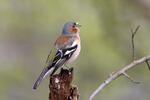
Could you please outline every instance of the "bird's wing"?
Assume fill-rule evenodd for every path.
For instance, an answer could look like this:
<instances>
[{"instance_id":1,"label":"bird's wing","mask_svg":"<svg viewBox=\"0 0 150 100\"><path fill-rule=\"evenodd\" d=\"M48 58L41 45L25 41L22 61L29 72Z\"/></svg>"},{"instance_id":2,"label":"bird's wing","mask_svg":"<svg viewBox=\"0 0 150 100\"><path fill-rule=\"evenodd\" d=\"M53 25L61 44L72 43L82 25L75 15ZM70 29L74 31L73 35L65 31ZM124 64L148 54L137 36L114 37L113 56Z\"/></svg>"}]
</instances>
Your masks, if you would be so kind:
<instances>
[{"instance_id":1,"label":"bird's wing","mask_svg":"<svg viewBox=\"0 0 150 100\"><path fill-rule=\"evenodd\" d=\"M55 63L57 59L59 59L63 54L61 54L64 53L64 56L65 55L70 53L74 51L75 50L70 50L75 48L71 48L73 47L77 44L76 43L74 38L70 38L70 36L60 36L55 43L48 56L46 62L46 66L50 65L51 64L53 63L51 62ZM59 52L63 52L61 53Z\"/></svg>"},{"instance_id":2,"label":"bird's wing","mask_svg":"<svg viewBox=\"0 0 150 100\"><path fill-rule=\"evenodd\" d=\"M50 74L53 75L54 74L56 70L64 64L73 54L76 50L78 45L76 44L78 43L76 43L74 38L71 38L69 39L62 44L64 45L59 46L59 45L56 40L56 43L57 51L55 56L52 62L52 66L54 66L54 69L52 73Z\"/></svg>"},{"instance_id":3,"label":"bird's wing","mask_svg":"<svg viewBox=\"0 0 150 100\"><path fill-rule=\"evenodd\" d=\"M36 89L39 85L44 77L50 72L52 71L51 75L52 75L56 72L58 68L62 66L72 55L76 50L77 49L77 45L75 41L74 43L74 39L69 39L67 42L66 40L62 46L61 46L58 45L58 47L56 42L56 46L53 47L48 56L46 62L46 67L45 67L40 75L36 81L34 85L33 89Z\"/></svg>"},{"instance_id":4,"label":"bird's wing","mask_svg":"<svg viewBox=\"0 0 150 100\"><path fill-rule=\"evenodd\" d=\"M50 52L48 56L47 55L46 66L49 66L53 61L56 55L57 51L55 47L53 47Z\"/></svg>"}]
</instances>

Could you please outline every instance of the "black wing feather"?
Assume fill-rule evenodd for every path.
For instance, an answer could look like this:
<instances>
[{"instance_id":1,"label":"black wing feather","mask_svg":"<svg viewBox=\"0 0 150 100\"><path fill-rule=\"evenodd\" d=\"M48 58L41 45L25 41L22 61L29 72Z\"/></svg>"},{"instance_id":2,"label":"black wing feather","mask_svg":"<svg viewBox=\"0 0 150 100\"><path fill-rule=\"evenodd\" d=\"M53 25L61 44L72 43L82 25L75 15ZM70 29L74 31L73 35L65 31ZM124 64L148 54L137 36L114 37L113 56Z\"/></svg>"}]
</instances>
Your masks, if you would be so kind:
<instances>
[{"instance_id":1,"label":"black wing feather","mask_svg":"<svg viewBox=\"0 0 150 100\"><path fill-rule=\"evenodd\" d=\"M52 75L56 72L58 68L62 66L73 54L76 50L77 49L77 45L74 46L69 48L61 49L63 50L58 50L52 64L53 67L55 67L51 75ZM68 55L67 53L66 55L67 51L69 51Z\"/></svg>"}]
</instances>

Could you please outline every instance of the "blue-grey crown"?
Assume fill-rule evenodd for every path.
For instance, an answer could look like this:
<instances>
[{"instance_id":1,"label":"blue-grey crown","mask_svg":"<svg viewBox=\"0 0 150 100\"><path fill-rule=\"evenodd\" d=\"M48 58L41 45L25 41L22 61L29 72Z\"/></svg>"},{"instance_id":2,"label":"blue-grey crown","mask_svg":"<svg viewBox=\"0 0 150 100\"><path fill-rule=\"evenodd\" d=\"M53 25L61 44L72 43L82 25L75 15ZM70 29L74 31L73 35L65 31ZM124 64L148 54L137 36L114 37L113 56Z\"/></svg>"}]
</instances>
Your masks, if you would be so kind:
<instances>
[{"instance_id":1,"label":"blue-grey crown","mask_svg":"<svg viewBox=\"0 0 150 100\"><path fill-rule=\"evenodd\" d=\"M80 26L78 22L67 22L64 26L62 32L63 35L70 35L73 34L69 31L69 27L74 24L78 27L79 26Z\"/></svg>"}]
</instances>

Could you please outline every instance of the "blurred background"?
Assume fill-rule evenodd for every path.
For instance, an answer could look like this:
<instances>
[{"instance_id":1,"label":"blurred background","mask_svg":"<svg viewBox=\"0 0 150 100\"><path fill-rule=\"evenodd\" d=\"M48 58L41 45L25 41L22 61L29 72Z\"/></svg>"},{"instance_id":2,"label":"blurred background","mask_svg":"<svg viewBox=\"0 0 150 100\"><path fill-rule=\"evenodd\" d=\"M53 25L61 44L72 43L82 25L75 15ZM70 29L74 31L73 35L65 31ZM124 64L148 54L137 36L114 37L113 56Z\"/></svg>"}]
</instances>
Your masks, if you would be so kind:
<instances>
[{"instance_id":1,"label":"blurred background","mask_svg":"<svg viewBox=\"0 0 150 100\"><path fill-rule=\"evenodd\" d=\"M91 93L107 78L110 73L115 72L119 70L131 62L132 51L131 50L131 29L135 29L140 24L141 26L135 37L136 59L150 54L150 45L149 47L150 39L150 0L52 0L0 0L0 100L48 100L49 92L48 86L49 82L49 77L46 77L40 85L40 86L35 92L32 88L36 79L43 69L47 56L52 46L56 39L61 33L63 25L69 21L73 21L80 22L82 25L80 33L82 45L82 50L79 57L73 64L69 65L71 67L75 66L75 70L73 84L79 86L80 100L87 100ZM150 72L145 63L144 63L132 69L127 73L142 83L137 85L132 83L123 76L114 81L96 96L94 100L149 100L150 96Z\"/></svg>"}]
</instances>

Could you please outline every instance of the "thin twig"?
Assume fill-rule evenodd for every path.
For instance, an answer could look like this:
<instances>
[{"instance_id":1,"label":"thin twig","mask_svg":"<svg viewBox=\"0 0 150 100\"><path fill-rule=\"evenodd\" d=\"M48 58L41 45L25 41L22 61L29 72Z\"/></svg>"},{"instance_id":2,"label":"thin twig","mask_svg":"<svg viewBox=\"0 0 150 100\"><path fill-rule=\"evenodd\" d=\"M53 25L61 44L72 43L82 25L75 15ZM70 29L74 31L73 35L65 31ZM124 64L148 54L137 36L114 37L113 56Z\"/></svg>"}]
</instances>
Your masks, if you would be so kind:
<instances>
[{"instance_id":1,"label":"thin twig","mask_svg":"<svg viewBox=\"0 0 150 100\"><path fill-rule=\"evenodd\" d=\"M122 74L132 82L136 84L139 84L140 82L135 81L133 78L126 73L125 72Z\"/></svg>"},{"instance_id":2,"label":"thin twig","mask_svg":"<svg viewBox=\"0 0 150 100\"><path fill-rule=\"evenodd\" d=\"M140 27L140 26L139 24L133 33L133 30L131 30L132 36L132 61L136 60L135 59L135 55L134 42L134 37Z\"/></svg>"},{"instance_id":3,"label":"thin twig","mask_svg":"<svg viewBox=\"0 0 150 100\"><path fill-rule=\"evenodd\" d=\"M132 62L128 65L124 67L119 71L117 73L113 74L100 85L92 94L89 99L89 100L93 100L94 97L101 91L102 91L103 88L109 84L114 80L122 75L123 75L128 78L128 79L134 83L140 83L138 82L137 82L131 77L127 74L126 73L127 71L134 67L138 64L140 64L146 62L147 65L150 70L150 66L148 62L150 59L150 55L144 57L138 60L135 60L135 56L134 43L134 37L138 30L140 26L141 25L138 25L134 32L131 30L132 34L132 54L133 52L132 57Z\"/></svg>"},{"instance_id":4,"label":"thin twig","mask_svg":"<svg viewBox=\"0 0 150 100\"><path fill-rule=\"evenodd\" d=\"M127 72L129 70L134 67L138 64L144 63L145 62L149 60L150 60L150 55L146 56L138 60L136 60L128 65L124 67L122 68L124 69L122 69L116 73L114 74L103 82L92 94L89 99L89 100L93 100L94 97L101 91L102 91L103 88L109 84L114 80L120 76L124 74L123 73Z\"/></svg>"},{"instance_id":5,"label":"thin twig","mask_svg":"<svg viewBox=\"0 0 150 100\"><path fill-rule=\"evenodd\" d=\"M149 60L145 61L150 71L150 66L148 61Z\"/></svg>"}]
</instances>

